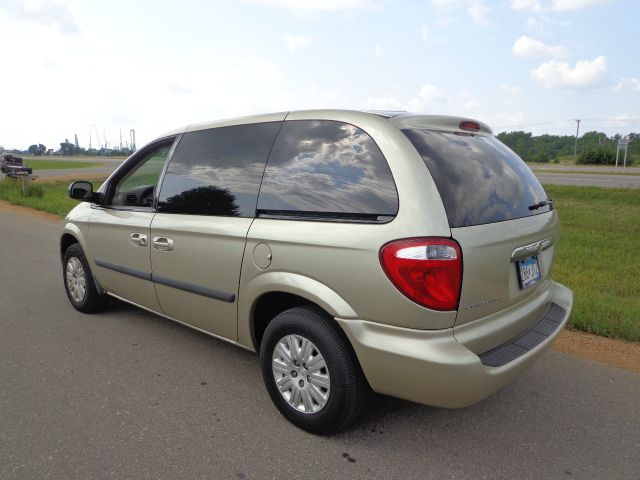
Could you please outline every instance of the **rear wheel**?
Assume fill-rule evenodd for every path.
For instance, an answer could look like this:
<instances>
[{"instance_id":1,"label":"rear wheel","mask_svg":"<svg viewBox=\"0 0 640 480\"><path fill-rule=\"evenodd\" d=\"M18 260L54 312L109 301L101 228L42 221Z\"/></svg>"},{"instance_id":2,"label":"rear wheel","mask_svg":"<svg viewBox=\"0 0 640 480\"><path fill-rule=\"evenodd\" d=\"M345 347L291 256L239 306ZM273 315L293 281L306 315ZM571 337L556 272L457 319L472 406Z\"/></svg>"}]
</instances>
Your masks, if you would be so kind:
<instances>
[{"instance_id":1,"label":"rear wheel","mask_svg":"<svg viewBox=\"0 0 640 480\"><path fill-rule=\"evenodd\" d=\"M280 313L269 323L262 339L260 357L263 379L273 402L282 414L296 426L315 434L328 434L335 433L345 428L357 418L363 410L369 390L368 385L353 352L338 327L324 312L305 307L296 307Z\"/></svg>"},{"instance_id":2,"label":"rear wheel","mask_svg":"<svg viewBox=\"0 0 640 480\"><path fill-rule=\"evenodd\" d=\"M107 302L107 298L97 290L93 277L86 258L79 244L75 242L66 249L63 259L63 277L65 289L70 302L79 311L86 313L93 313L103 308Z\"/></svg>"}]
</instances>

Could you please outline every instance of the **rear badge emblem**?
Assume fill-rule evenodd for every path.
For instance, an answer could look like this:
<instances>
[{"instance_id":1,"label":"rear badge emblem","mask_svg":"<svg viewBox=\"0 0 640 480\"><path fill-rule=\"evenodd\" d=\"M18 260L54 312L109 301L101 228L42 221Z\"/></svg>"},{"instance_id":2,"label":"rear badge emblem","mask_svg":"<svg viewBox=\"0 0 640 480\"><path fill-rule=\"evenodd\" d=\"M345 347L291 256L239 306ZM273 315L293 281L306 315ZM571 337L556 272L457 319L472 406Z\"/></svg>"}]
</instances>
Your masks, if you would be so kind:
<instances>
[{"instance_id":1,"label":"rear badge emblem","mask_svg":"<svg viewBox=\"0 0 640 480\"><path fill-rule=\"evenodd\" d=\"M476 304L464 307L465 310L471 310L487 306L488 305L499 301L502 300L503 296L499 296L491 299L484 300Z\"/></svg>"}]
</instances>

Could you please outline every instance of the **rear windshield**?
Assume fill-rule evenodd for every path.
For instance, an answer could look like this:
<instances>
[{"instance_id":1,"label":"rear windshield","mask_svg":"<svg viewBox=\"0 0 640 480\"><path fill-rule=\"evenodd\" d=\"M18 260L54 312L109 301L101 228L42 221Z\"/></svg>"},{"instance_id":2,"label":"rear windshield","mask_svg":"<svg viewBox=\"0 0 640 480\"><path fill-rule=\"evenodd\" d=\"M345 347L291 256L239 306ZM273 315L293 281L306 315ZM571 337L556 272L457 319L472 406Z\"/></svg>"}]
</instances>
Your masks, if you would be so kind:
<instances>
[{"instance_id":1,"label":"rear windshield","mask_svg":"<svg viewBox=\"0 0 640 480\"><path fill-rule=\"evenodd\" d=\"M544 213L551 210L552 206L548 204L539 205L548 199L547 195L539 181L522 159L493 136L477 134L465 134L417 129L407 129L403 131L421 155L435 182L443 201L447 214L450 227L463 227L505 221Z\"/></svg>"}]
</instances>

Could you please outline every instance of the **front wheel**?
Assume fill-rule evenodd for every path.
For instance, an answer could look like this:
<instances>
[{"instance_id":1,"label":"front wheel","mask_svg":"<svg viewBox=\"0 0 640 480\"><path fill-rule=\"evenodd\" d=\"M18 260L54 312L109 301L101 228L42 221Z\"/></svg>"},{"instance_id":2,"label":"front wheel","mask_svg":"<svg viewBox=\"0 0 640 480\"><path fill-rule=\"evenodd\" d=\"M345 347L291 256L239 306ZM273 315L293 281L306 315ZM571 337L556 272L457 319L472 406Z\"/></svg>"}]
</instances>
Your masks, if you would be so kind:
<instances>
[{"instance_id":1,"label":"front wheel","mask_svg":"<svg viewBox=\"0 0 640 480\"><path fill-rule=\"evenodd\" d=\"M306 307L296 307L280 313L268 325L261 343L260 359L263 378L271 399L282 414L295 425L314 434L332 434L344 429L358 417L364 408L369 388L355 356L339 327L325 313Z\"/></svg>"},{"instance_id":2,"label":"front wheel","mask_svg":"<svg viewBox=\"0 0 640 480\"><path fill-rule=\"evenodd\" d=\"M65 289L69 300L73 307L84 313L93 313L103 308L107 302L107 298L97 290L89 265L82 249L78 243L74 243L66 249L63 259L63 277Z\"/></svg>"}]
</instances>

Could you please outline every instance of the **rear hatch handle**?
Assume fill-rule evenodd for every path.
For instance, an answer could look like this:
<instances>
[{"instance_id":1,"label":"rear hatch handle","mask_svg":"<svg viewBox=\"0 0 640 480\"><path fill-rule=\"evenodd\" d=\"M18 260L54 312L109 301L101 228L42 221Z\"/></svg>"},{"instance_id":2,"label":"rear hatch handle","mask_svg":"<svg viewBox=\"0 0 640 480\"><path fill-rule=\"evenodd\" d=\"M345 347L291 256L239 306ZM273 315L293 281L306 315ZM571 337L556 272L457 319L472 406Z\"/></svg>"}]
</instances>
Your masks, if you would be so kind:
<instances>
[{"instance_id":1,"label":"rear hatch handle","mask_svg":"<svg viewBox=\"0 0 640 480\"><path fill-rule=\"evenodd\" d=\"M542 240L518 247L514 249L511 255L511 262L516 262L530 257L538 254L552 246L554 243L553 237L549 237Z\"/></svg>"}]
</instances>

